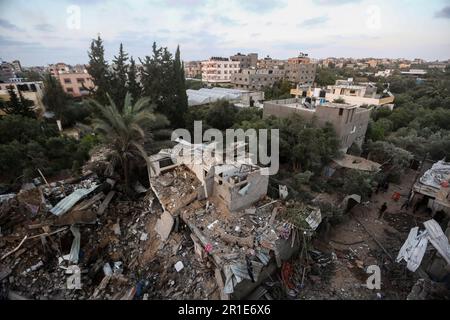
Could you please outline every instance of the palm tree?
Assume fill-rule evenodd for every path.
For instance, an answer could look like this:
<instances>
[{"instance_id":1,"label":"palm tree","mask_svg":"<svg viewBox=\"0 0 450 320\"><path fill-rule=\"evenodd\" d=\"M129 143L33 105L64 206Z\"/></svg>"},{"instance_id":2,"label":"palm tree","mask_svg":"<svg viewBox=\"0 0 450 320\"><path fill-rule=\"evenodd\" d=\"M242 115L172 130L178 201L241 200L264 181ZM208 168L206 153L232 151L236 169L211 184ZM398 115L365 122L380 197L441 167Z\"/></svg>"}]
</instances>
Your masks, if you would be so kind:
<instances>
[{"instance_id":1,"label":"palm tree","mask_svg":"<svg viewBox=\"0 0 450 320\"><path fill-rule=\"evenodd\" d=\"M123 104L122 112L120 112L116 105L108 94L109 105L103 105L94 100L90 100L91 105L95 106L99 111L99 115L94 121L94 129L103 136L105 142L112 150L108 173L112 174L119 164L123 171L123 176L125 180L125 186L129 191L129 182L130 166L140 159L144 159L148 168L149 163L147 155L143 147L145 139L144 127L154 121L153 107L150 103L150 98L142 98L133 104L131 94L127 93Z\"/></svg>"}]
</instances>

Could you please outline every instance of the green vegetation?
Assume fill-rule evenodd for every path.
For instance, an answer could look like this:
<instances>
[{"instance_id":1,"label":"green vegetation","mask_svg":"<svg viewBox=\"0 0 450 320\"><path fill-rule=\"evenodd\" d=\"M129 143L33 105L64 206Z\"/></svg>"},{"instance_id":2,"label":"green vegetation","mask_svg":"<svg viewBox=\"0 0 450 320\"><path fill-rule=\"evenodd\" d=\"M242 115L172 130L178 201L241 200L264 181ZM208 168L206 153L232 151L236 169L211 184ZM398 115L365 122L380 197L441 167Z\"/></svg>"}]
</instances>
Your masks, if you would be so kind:
<instances>
[{"instance_id":1,"label":"green vegetation","mask_svg":"<svg viewBox=\"0 0 450 320\"><path fill-rule=\"evenodd\" d=\"M33 103L31 100L25 99L20 90L18 92L18 96L13 86L9 86L7 89L9 96L9 100L5 102L6 101L0 101L0 110L9 115L20 115L26 117L30 117L34 118L36 116L33 110Z\"/></svg>"},{"instance_id":2,"label":"green vegetation","mask_svg":"<svg viewBox=\"0 0 450 320\"><path fill-rule=\"evenodd\" d=\"M88 152L97 142L95 137L87 136L83 138L80 142L70 138L59 136L56 125L52 125L35 119L18 115L8 115L0 118L0 169L2 181L11 183L21 176L25 181L38 176L37 168L39 169L47 176L51 176L57 174L64 169L78 169L80 165L86 161L89 156Z\"/></svg>"},{"instance_id":3,"label":"green vegetation","mask_svg":"<svg viewBox=\"0 0 450 320\"><path fill-rule=\"evenodd\" d=\"M99 116L94 119L94 124L95 130L101 134L102 142L111 148L111 152L109 162L108 174L112 175L120 167L122 170L126 188L128 189L130 185L130 181L129 177L133 167L140 161L147 158L147 154L144 150L144 144L146 135L144 130L156 119L152 112L153 106L150 106L150 98L141 98L133 104L131 94L127 93L121 108L119 108L108 94L109 102L107 105L102 105L98 102L94 100L89 101L93 106L99 110ZM149 134L146 138L149 139Z\"/></svg>"},{"instance_id":4,"label":"green vegetation","mask_svg":"<svg viewBox=\"0 0 450 320\"><path fill-rule=\"evenodd\" d=\"M281 80L276 82L272 85L273 86L267 88L264 90L265 94L265 100L284 99L291 98L290 91L292 88L292 86L290 82L286 80Z\"/></svg>"},{"instance_id":5,"label":"green vegetation","mask_svg":"<svg viewBox=\"0 0 450 320\"><path fill-rule=\"evenodd\" d=\"M393 76L385 80L390 83L390 88L396 97L394 110L380 109L373 112L366 137L367 143L367 152L372 151L370 142L381 141L386 142L385 147L389 144L408 151L415 157L420 159L427 154L435 161L446 157L450 160L450 74L441 72L429 74L423 83L418 83L412 79L399 76Z\"/></svg>"}]
</instances>

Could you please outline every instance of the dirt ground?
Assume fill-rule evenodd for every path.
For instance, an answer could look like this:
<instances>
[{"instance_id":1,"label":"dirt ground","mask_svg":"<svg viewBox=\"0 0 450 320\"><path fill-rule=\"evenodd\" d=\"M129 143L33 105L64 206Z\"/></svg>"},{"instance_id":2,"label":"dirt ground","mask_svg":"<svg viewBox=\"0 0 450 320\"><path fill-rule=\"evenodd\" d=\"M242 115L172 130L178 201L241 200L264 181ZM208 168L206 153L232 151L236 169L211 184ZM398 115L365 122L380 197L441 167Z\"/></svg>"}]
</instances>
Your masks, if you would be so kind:
<instances>
[{"instance_id":1,"label":"dirt ground","mask_svg":"<svg viewBox=\"0 0 450 320\"><path fill-rule=\"evenodd\" d=\"M417 279L417 275L408 271L403 263L396 263L395 259L411 228L429 219L425 212L412 214L412 208L402 210L401 206L405 201L416 175L416 171L409 171L403 176L400 184L390 184L388 192L373 193L370 203L358 205L349 212L349 218L344 222L332 228L328 237L324 237L314 240L314 247L322 252L333 255L333 266L329 279L325 281L316 277L309 277L300 293L300 299L405 299ZM365 270L369 265L376 265L380 267L381 273L381 290L371 290L366 287L366 281L371 274L367 274ZM383 217L379 220L379 209L385 201L387 205L387 209ZM399 192L402 197L397 201L393 201L392 196L394 192ZM385 249L386 253L373 238L377 240Z\"/></svg>"}]
</instances>

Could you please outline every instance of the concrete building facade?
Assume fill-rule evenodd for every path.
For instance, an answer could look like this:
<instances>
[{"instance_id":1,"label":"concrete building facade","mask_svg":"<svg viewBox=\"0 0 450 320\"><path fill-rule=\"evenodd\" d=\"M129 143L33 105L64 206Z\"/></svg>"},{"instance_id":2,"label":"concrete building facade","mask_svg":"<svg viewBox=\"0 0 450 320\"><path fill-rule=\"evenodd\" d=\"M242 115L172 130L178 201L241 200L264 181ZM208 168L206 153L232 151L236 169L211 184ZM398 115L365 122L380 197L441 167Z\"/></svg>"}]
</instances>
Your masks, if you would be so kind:
<instances>
[{"instance_id":1,"label":"concrete building facade","mask_svg":"<svg viewBox=\"0 0 450 320\"><path fill-rule=\"evenodd\" d=\"M335 130L341 145L341 149L346 152L350 146L354 143L361 147L367 130L371 109L361 108L355 105L350 104L326 103L317 105L305 103L307 98L291 98L293 99L276 100L264 102L263 117L271 116L287 118L296 113L302 116L305 120L309 121L315 119L319 126L324 126L327 122L332 124Z\"/></svg>"},{"instance_id":2,"label":"concrete building facade","mask_svg":"<svg viewBox=\"0 0 450 320\"><path fill-rule=\"evenodd\" d=\"M48 67L49 71L53 76L59 80L62 87L65 92L70 95L74 97L81 97L85 95L89 94L89 89L94 88L94 84L91 77L87 71L86 67L83 65L77 65L72 67L64 63L57 63Z\"/></svg>"},{"instance_id":3,"label":"concrete building facade","mask_svg":"<svg viewBox=\"0 0 450 320\"><path fill-rule=\"evenodd\" d=\"M255 68L257 67L258 59L258 54L256 53L250 53L246 55L239 53L237 53L237 54L230 57L230 60L235 61L239 61L240 63L240 67L244 69L245 68Z\"/></svg>"},{"instance_id":4,"label":"concrete building facade","mask_svg":"<svg viewBox=\"0 0 450 320\"><path fill-rule=\"evenodd\" d=\"M231 75L239 72L241 65L240 61L232 61L231 59L222 57L212 57L208 60L202 62L202 81L208 83L229 83L231 80Z\"/></svg>"},{"instance_id":5,"label":"concrete building facade","mask_svg":"<svg viewBox=\"0 0 450 320\"><path fill-rule=\"evenodd\" d=\"M234 84L235 88L251 90L262 90L263 88L272 86L275 82L284 79L284 71L277 68L271 69L259 69L251 68L249 69L242 69L241 72L233 74L231 78L231 83Z\"/></svg>"},{"instance_id":6,"label":"concrete building facade","mask_svg":"<svg viewBox=\"0 0 450 320\"><path fill-rule=\"evenodd\" d=\"M8 89L11 85L18 96L20 90L24 98L33 101L34 105L34 110L37 112L44 112L45 108L42 101L43 95L43 81L23 82L24 81L19 82L15 81L17 82L0 83L0 98L5 101L9 100Z\"/></svg>"},{"instance_id":7,"label":"concrete building facade","mask_svg":"<svg viewBox=\"0 0 450 320\"><path fill-rule=\"evenodd\" d=\"M95 88L91 77L88 73L74 73L65 73L58 76L60 82L63 88L66 93L75 97L80 97L89 94L89 89Z\"/></svg>"},{"instance_id":8,"label":"concrete building facade","mask_svg":"<svg viewBox=\"0 0 450 320\"><path fill-rule=\"evenodd\" d=\"M201 61L185 61L184 64L185 77L188 78L201 78L202 74L202 65Z\"/></svg>"},{"instance_id":9,"label":"concrete building facade","mask_svg":"<svg viewBox=\"0 0 450 320\"><path fill-rule=\"evenodd\" d=\"M308 55L303 53L299 53L301 54L297 57L288 59L286 67L286 73L285 75L287 80L299 84L307 84L311 85L314 83L316 71L317 64L312 62Z\"/></svg>"},{"instance_id":10,"label":"concrete building facade","mask_svg":"<svg viewBox=\"0 0 450 320\"><path fill-rule=\"evenodd\" d=\"M392 93L386 91L380 94L377 93L377 87L371 83L366 83L354 84L352 80L338 80L335 85L327 86L325 100L332 102L337 99L343 99L347 103L359 106L365 105L382 106L393 104L395 99Z\"/></svg>"},{"instance_id":11,"label":"concrete building facade","mask_svg":"<svg viewBox=\"0 0 450 320\"><path fill-rule=\"evenodd\" d=\"M16 77L16 72L13 64L5 61L2 61L0 65L0 82L5 82L3 83L10 82L10 78L11 79Z\"/></svg>"}]
</instances>

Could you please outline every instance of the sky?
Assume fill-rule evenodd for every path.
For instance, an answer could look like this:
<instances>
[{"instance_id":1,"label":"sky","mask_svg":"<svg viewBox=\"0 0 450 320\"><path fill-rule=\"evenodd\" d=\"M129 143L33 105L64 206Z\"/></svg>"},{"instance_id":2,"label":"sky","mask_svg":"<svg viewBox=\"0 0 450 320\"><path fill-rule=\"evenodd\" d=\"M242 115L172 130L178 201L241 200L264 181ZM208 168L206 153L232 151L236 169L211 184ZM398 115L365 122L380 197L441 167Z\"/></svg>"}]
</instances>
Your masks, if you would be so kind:
<instances>
[{"instance_id":1,"label":"sky","mask_svg":"<svg viewBox=\"0 0 450 320\"><path fill-rule=\"evenodd\" d=\"M450 0L239 0L32 0L0 0L0 59L8 61L19 59L24 66L43 65L59 62L72 64L88 62L87 52L92 38L100 34L104 40L107 60L111 60L117 53L121 41L128 53L136 58L150 55L153 41L174 51L179 44L183 61L203 60L213 56L228 56L239 52L244 53L257 52L261 58L269 55L274 58L285 59L305 52L314 58L338 57L417 58L446 60L450 58Z\"/></svg>"}]
</instances>

